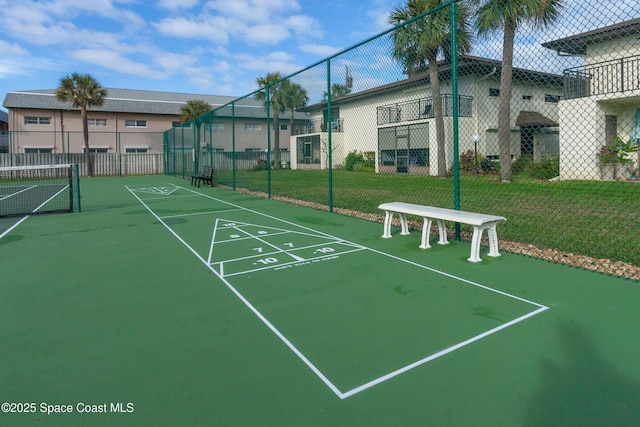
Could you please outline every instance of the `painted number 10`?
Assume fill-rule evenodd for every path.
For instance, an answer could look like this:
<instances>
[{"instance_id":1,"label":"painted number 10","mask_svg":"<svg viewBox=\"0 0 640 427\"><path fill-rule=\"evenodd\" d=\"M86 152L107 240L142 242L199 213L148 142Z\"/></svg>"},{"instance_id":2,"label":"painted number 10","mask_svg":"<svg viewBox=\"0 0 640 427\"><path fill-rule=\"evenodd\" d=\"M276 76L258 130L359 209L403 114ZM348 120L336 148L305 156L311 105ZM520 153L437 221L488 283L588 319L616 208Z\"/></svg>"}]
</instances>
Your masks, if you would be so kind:
<instances>
[{"instance_id":1,"label":"painted number 10","mask_svg":"<svg viewBox=\"0 0 640 427\"><path fill-rule=\"evenodd\" d=\"M269 257L270 258L265 258L257 260L257 262L262 264L264 265L276 263L278 262L277 258Z\"/></svg>"}]
</instances>

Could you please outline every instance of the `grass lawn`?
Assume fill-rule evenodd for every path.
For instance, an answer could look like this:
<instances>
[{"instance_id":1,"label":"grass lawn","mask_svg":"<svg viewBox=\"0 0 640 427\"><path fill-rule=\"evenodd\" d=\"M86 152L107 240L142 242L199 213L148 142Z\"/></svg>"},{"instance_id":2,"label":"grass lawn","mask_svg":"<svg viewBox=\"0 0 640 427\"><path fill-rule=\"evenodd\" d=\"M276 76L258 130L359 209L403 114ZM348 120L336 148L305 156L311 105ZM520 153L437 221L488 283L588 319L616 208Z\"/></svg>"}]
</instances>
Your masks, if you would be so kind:
<instances>
[{"instance_id":1,"label":"grass lawn","mask_svg":"<svg viewBox=\"0 0 640 427\"><path fill-rule=\"evenodd\" d=\"M495 176L463 176L460 180L460 209L506 216L507 222L499 226L499 235L501 239L595 257L623 261L640 266L640 247L637 237L640 233L640 186L631 182L571 181L552 182L523 178L516 175L512 184L497 183ZM454 208L454 178L442 179L420 175L378 174L334 170L332 175L333 187L333 207L355 210L366 213L381 213L376 207L381 203L394 200ZM329 171L276 170L271 172L271 194L329 205ZM268 171L237 171L236 187L268 192ZM218 182L227 185L234 185L232 172L219 171Z\"/></svg>"}]
</instances>

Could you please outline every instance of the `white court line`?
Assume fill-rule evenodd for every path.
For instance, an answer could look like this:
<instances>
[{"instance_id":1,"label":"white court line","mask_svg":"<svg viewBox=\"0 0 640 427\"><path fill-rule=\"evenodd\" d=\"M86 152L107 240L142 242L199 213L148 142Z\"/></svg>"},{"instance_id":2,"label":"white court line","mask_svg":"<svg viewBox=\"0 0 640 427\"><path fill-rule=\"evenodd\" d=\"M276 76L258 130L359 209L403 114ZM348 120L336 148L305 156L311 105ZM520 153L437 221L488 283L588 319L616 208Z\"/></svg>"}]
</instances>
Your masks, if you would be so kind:
<instances>
[{"instance_id":1,"label":"white court line","mask_svg":"<svg viewBox=\"0 0 640 427\"><path fill-rule=\"evenodd\" d=\"M2 238L14 229L23 222L30 217L30 215L26 215L8 229L3 232L0 236L0 240ZM68 185L67 185L44 202L40 205L37 207L31 212L32 214L36 212L43 206L63 191L67 189L68 189Z\"/></svg>"},{"instance_id":2,"label":"white court line","mask_svg":"<svg viewBox=\"0 0 640 427\"><path fill-rule=\"evenodd\" d=\"M314 232L350 244L354 245L359 250L366 249L378 254L410 264L415 266L507 297L536 306L538 309L468 339L441 351L419 360L348 391L342 392L271 323L225 278L233 275L225 276L218 272L209 264L185 241L158 217L136 194L132 193L154 217L159 220L165 227L199 259L277 336L341 399L345 399L379 384L426 363L470 344L506 328L514 325L549 309L549 307L502 291L429 267L377 250L353 243L322 232L250 209L181 187L186 190L221 203L233 206L239 209Z\"/></svg>"},{"instance_id":3,"label":"white court line","mask_svg":"<svg viewBox=\"0 0 640 427\"><path fill-rule=\"evenodd\" d=\"M305 261L310 261L333 257L340 255L352 253L360 251L366 250L366 248L355 248L355 249L337 253L335 253L309 258L304 259L300 261L292 261L272 266L267 266L254 269L250 270L244 270L239 272L228 274L224 274L224 277L238 276L259 271L270 269L275 269ZM223 262L219 265L221 265L227 262ZM218 263L214 263L211 265L215 265Z\"/></svg>"},{"instance_id":4,"label":"white court line","mask_svg":"<svg viewBox=\"0 0 640 427\"><path fill-rule=\"evenodd\" d=\"M5 230L1 235L0 233L0 239L1 239L28 218L29 218L29 215L27 215L19 220L19 221L12 225L9 229Z\"/></svg>"},{"instance_id":5,"label":"white court line","mask_svg":"<svg viewBox=\"0 0 640 427\"><path fill-rule=\"evenodd\" d=\"M0 198L0 201L4 200L19 194L23 192L28 191L36 187L38 187L34 185L34 186L29 187L21 190L4 196Z\"/></svg>"},{"instance_id":6,"label":"white court line","mask_svg":"<svg viewBox=\"0 0 640 427\"><path fill-rule=\"evenodd\" d=\"M207 215L221 213L231 212L238 211L238 209L230 209L228 210L216 211L198 212L185 214L181 214L162 216L159 218L166 219L177 218L194 216L203 215Z\"/></svg>"},{"instance_id":7,"label":"white court line","mask_svg":"<svg viewBox=\"0 0 640 427\"><path fill-rule=\"evenodd\" d=\"M246 260L253 258L262 257L276 254L282 252L278 248L278 251L261 253L256 255L245 256L245 257L232 258L224 260L212 262L209 264L215 264L228 263ZM354 247L351 243L342 241L340 242L335 241L326 242L317 244L298 247L293 250L297 251L338 244L346 246ZM325 256L337 255L349 252L337 252L335 253L327 253ZM357 246L359 247L355 247L356 250L365 250L368 248ZM232 239L231 240L223 241L220 243L232 242ZM247 238L240 239L234 240L233 241L242 240L247 240ZM277 266L272 267L276 268Z\"/></svg>"},{"instance_id":8,"label":"white court line","mask_svg":"<svg viewBox=\"0 0 640 427\"><path fill-rule=\"evenodd\" d=\"M165 195L154 197L145 198L146 201L161 200L166 200L166 197L171 194L165 194ZM183 195L181 196L172 196L172 199L183 198L193 198L198 196L196 195ZM154 193L142 191L138 191L141 193L152 194L157 194L159 193Z\"/></svg>"},{"instance_id":9,"label":"white court line","mask_svg":"<svg viewBox=\"0 0 640 427\"><path fill-rule=\"evenodd\" d=\"M240 237L232 239L220 240L219 240L215 242L216 244L221 243L229 243L239 241L250 240L254 238L253 234L248 236L246 237ZM285 234L289 234L291 232L283 231L266 235L269 236L276 236Z\"/></svg>"},{"instance_id":10,"label":"white court line","mask_svg":"<svg viewBox=\"0 0 640 427\"><path fill-rule=\"evenodd\" d=\"M338 388L308 359L272 324L238 291L222 276L214 269L185 241L158 217L135 193L126 187L153 216L163 224L168 231L172 234L185 246L219 278L246 306L288 347L338 396L342 394Z\"/></svg>"},{"instance_id":11,"label":"white court line","mask_svg":"<svg viewBox=\"0 0 640 427\"><path fill-rule=\"evenodd\" d=\"M278 253L283 253L289 256L294 259L294 260L299 262L304 261L304 259L295 255L289 253L289 251L285 249L281 249L275 245L268 242L264 240L257 236L254 236L238 227L233 227L234 229L251 237L255 240L256 240L279 251Z\"/></svg>"}]
</instances>

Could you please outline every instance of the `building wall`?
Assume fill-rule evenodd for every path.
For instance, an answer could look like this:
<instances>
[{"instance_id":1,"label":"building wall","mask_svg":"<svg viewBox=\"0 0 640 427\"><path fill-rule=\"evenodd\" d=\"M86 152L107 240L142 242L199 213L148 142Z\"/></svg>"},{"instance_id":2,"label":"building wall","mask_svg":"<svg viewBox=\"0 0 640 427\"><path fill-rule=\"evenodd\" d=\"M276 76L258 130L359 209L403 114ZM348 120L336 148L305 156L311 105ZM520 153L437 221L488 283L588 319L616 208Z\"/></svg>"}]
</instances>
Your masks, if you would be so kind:
<instances>
[{"instance_id":1,"label":"building wall","mask_svg":"<svg viewBox=\"0 0 640 427\"><path fill-rule=\"evenodd\" d=\"M174 123L179 122L179 115L169 115L89 111L87 116L89 123L89 147L113 153L134 149L147 149L147 152L163 152L164 146L163 132L172 128ZM45 110L37 109L9 109L9 120L11 132L11 152L22 153L27 149L41 148L52 149L54 153L81 153L85 149L80 111ZM266 129L266 119L256 119L236 118L235 123L235 151L256 150L265 150L267 146ZM211 141L213 148L232 151L232 120L228 117L217 117L213 122L221 124L209 130L208 126L201 127L200 142L204 145ZM280 125L286 125L287 130L280 130L281 147L287 150L290 130L289 120L280 120ZM193 127L175 129L180 133L184 132L192 147L195 135ZM48 119L48 123L26 123L26 117L31 117ZM272 120L271 125L271 139L273 147L275 132Z\"/></svg>"},{"instance_id":2,"label":"building wall","mask_svg":"<svg viewBox=\"0 0 640 427\"><path fill-rule=\"evenodd\" d=\"M637 42L640 38L638 34L628 36L616 39L604 41L599 43L595 43L587 47L587 54L585 58L585 65L589 65L623 57L634 56L640 55L640 42Z\"/></svg>"},{"instance_id":3,"label":"building wall","mask_svg":"<svg viewBox=\"0 0 640 427\"><path fill-rule=\"evenodd\" d=\"M343 120L344 144L333 152L334 163L342 163L346 155L352 151L374 151L376 155L376 167L379 172L378 128L423 123L428 123L429 167L427 174L437 175L437 143L435 127L433 118L402 122L379 126L377 122L377 107L431 97L430 88L424 85L417 85L390 93L374 94L365 98L335 103L333 108L340 107L339 116ZM473 135L479 135L478 152L484 155L498 156L497 131L497 119L499 107L499 97L489 97L489 88L500 88L499 77L488 76L465 76L459 79L458 86L459 96L473 96L473 108L472 117L459 117L459 153L474 149ZM535 85L527 85L515 82L512 89L512 154L516 157L520 155L520 130L515 124L520 111L536 111L553 121L558 121L558 102L545 102L545 95L561 96L563 88ZM445 118L446 163L449 169L453 164L453 124L450 116ZM535 141L536 157L540 158L547 151L548 139L557 137L557 133L552 135L546 134ZM441 94L451 94L452 90L450 82L441 82ZM322 110L315 110L310 115L310 120L323 120ZM295 151L296 138L291 138L291 152Z\"/></svg>"},{"instance_id":4,"label":"building wall","mask_svg":"<svg viewBox=\"0 0 640 427\"><path fill-rule=\"evenodd\" d=\"M579 179L594 180L601 179L601 166L596 156L600 148L608 142L605 135L605 116L615 116L617 120L617 134L625 141L629 140L635 112L640 107L640 91L637 85L637 61L625 61L624 77L636 80L626 81L636 85L627 88L624 92L619 91L617 85L621 80L622 74L617 60L640 55L640 46L638 34L588 45L585 66L591 66L601 71L590 81L592 93L597 95L561 101L559 110L560 134L560 151L561 179ZM633 159L632 168L637 168L639 162L636 154Z\"/></svg>"}]
</instances>

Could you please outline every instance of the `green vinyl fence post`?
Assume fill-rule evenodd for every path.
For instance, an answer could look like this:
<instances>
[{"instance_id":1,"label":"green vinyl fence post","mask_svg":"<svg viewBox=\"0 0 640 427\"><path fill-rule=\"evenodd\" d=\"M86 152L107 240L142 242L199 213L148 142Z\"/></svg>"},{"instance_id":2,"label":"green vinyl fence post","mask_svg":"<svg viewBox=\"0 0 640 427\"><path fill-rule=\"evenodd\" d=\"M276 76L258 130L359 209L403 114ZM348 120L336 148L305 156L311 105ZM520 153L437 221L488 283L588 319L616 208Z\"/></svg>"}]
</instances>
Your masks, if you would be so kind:
<instances>
[{"instance_id":1,"label":"green vinyl fence post","mask_svg":"<svg viewBox=\"0 0 640 427\"><path fill-rule=\"evenodd\" d=\"M232 119L231 117L232 123L232 174L233 186L234 192L236 189L236 158L235 135L235 103L232 103L231 105Z\"/></svg>"},{"instance_id":2,"label":"green vinyl fence post","mask_svg":"<svg viewBox=\"0 0 640 427\"><path fill-rule=\"evenodd\" d=\"M75 194L77 210L79 212L81 212L81 200L80 183L79 168L77 163L73 164L73 184L75 187Z\"/></svg>"},{"instance_id":3,"label":"green vinyl fence post","mask_svg":"<svg viewBox=\"0 0 640 427\"><path fill-rule=\"evenodd\" d=\"M327 121L326 125L328 134L327 146L328 158L328 200L329 212L333 212L333 194L332 171L332 125L331 100L332 96L331 91L331 69L330 71L331 62L329 58L327 61Z\"/></svg>"},{"instance_id":4,"label":"green vinyl fence post","mask_svg":"<svg viewBox=\"0 0 640 427\"><path fill-rule=\"evenodd\" d=\"M265 88L266 109L267 117L267 123L266 127L267 135L267 194L269 199L271 199L271 158L270 154L271 152L271 138L270 134L271 124L271 119L270 115L271 113L270 104L271 106L270 97L270 87L268 84Z\"/></svg>"},{"instance_id":5,"label":"green vinyl fence post","mask_svg":"<svg viewBox=\"0 0 640 427\"><path fill-rule=\"evenodd\" d=\"M455 0L450 2L451 47L451 52L454 52L451 56L452 82L452 99L453 117L453 167L454 189L454 210L460 210L460 178L459 155L459 134L458 121L459 117L458 90L457 50L457 5ZM460 223L455 222L455 239L460 241L461 237Z\"/></svg>"}]
</instances>

